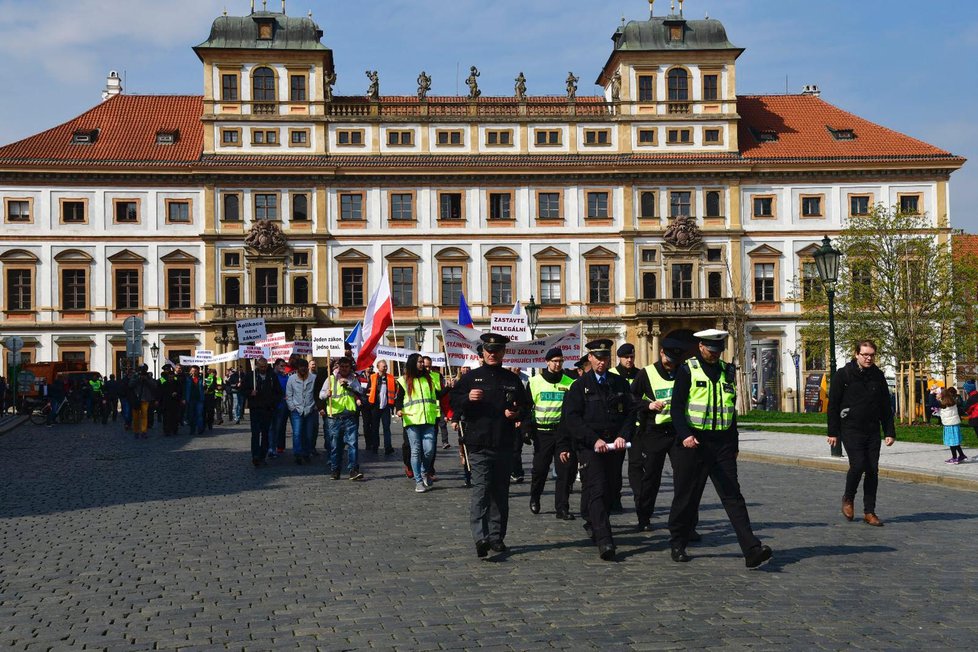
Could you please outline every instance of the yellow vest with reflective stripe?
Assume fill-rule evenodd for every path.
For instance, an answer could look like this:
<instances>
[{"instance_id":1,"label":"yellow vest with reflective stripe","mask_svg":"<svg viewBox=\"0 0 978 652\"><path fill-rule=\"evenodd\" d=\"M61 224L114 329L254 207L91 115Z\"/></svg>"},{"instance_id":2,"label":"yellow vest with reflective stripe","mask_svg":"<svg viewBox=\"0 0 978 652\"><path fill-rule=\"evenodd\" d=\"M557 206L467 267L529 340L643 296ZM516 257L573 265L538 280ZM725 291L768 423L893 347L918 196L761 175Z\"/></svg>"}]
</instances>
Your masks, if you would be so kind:
<instances>
[{"instance_id":1,"label":"yellow vest with reflective stripe","mask_svg":"<svg viewBox=\"0 0 978 652\"><path fill-rule=\"evenodd\" d=\"M647 402L662 401L666 404L663 410L655 415L655 424L659 425L672 422L672 418L670 409L674 385L675 380L668 380L663 378L653 364L646 367L645 370L649 380L649 384L654 395L653 397L643 397Z\"/></svg>"},{"instance_id":2,"label":"yellow vest with reflective stripe","mask_svg":"<svg viewBox=\"0 0 978 652\"><path fill-rule=\"evenodd\" d=\"M331 395L327 401L327 412L328 416L337 416L346 413L356 413L356 398L354 394L341 386L337 378L334 374L330 374L329 382Z\"/></svg>"},{"instance_id":3,"label":"yellow vest with reflective stripe","mask_svg":"<svg viewBox=\"0 0 978 652\"><path fill-rule=\"evenodd\" d=\"M437 395L437 386L434 380L429 384L424 378L416 379L412 386L412 392L409 396L407 389L407 378L402 376L397 381L403 392L402 418L404 426L423 425L435 425L440 414L440 407Z\"/></svg>"},{"instance_id":4,"label":"yellow vest with reflective stripe","mask_svg":"<svg viewBox=\"0 0 978 652\"><path fill-rule=\"evenodd\" d=\"M608 370L608 372L613 374L618 375L624 379L625 379L629 386L631 386L635 378L634 376L630 378L625 377L621 375L616 366Z\"/></svg>"},{"instance_id":5,"label":"yellow vest with reflective stripe","mask_svg":"<svg viewBox=\"0 0 978 652\"><path fill-rule=\"evenodd\" d=\"M564 374L557 383L550 383L541 375L537 375L530 378L529 387L534 406L534 413L535 421L538 426L552 427L558 424L561 418L562 406L566 392L572 383L571 379Z\"/></svg>"},{"instance_id":6,"label":"yellow vest with reflective stripe","mask_svg":"<svg viewBox=\"0 0 978 652\"><path fill-rule=\"evenodd\" d=\"M429 375L435 388L436 392L441 391L442 385L442 379L440 374L433 371L429 371Z\"/></svg>"},{"instance_id":7,"label":"yellow vest with reflective stripe","mask_svg":"<svg viewBox=\"0 0 978 652\"><path fill-rule=\"evenodd\" d=\"M715 383L709 379L696 358L690 358L686 363L691 375L691 383L686 412L687 421L691 427L703 431L722 431L731 427L736 410L736 386L734 382L727 379L727 364L719 360L721 372L719 380Z\"/></svg>"}]
</instances>

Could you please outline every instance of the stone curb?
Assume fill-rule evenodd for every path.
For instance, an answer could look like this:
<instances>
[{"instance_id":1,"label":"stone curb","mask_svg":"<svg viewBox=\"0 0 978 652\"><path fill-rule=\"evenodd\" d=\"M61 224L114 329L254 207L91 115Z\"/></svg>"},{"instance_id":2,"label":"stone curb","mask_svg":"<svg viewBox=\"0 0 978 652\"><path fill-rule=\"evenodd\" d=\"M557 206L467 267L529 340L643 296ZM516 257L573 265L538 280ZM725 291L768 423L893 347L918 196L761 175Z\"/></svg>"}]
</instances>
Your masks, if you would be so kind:
<instances>
[{"instance_id":1,"label":"stone curb","mask_svg":"<svg viewBox=\"0 0 978 652\"><path fill-rule=\"evenodd\" d=\"M16 428L29 420L29 415L17 415L19 416L14 416L0 420L0 436Z\"/></svg>"},{"instance_id":2,"label":"stone curb","mask_svg":"<svg viewBox=\"0 0 978 652\"><path fill-rule=\"evenodd\" d=\"M960 490L978 492L978 480L948 476L924 472L880 467L880 477L913 483L930 484ZM848 463L843 461L761 453L740 450L739 459L745 461L786 466L794 466L811 469L844 472L848 471Z\"/></svg>"}]
</instances>

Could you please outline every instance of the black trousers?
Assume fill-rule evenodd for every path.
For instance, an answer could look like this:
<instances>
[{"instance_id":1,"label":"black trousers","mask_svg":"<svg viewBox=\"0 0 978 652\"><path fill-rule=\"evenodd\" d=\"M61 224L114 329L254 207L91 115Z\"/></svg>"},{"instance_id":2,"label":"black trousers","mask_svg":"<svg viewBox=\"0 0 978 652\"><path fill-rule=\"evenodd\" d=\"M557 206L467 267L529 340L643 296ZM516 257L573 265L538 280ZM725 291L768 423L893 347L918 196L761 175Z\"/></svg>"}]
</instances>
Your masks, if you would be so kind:
<instances>
[{"instance_id":1,"label":"black trousers","mask_svg":"<svg viewBox=\"0 0 978 652\"><path fill-rule=\"evenodd\" d=\"M613 483L616 473L620 480L625 451L596 453L589 448L578 452L582 468L581 512L587 526L592 529L594 542L599 545L614 545L610 525L610 510L615 497Z\"/></svg>"},{"instance_id":2,"label":"black trousers","mask_svg":"<svg viewBox=\"0 0 978 652\"><path fill-rule=\"evenodd\" d=\"M473 537L476 542L485 538L492 542L504 540L507 533L509 506L510 475L512 471L512 449L506 447L500 450L484 448L468 449L468 456L472 472L472 484L470 510L470 524Z\"/></svg>"},{"instance_id":3,"label":"black trousers","mask_svg":"<svg viewBox=\"0 0 978 652\"><path fill-rule=\"evenodd\" d=\"M675 493L669 520L670 544L685 546L688 542L688 537L697 524L699 507L707 477L711 480L736 534L740 547L745 554L751 549L760 545L760 540L753 533L745 501L739 485L737 467L737 442L735 437L729 436L718 437L700 432L696 436L701 443L696 449L683 449L692 455L677 455L674 461L674 481Z\"/></svg>"},{"instance_id":4,"label":"black trousers","mask_svg":"<svg viewBox=\"0 0 978 652\"><path fill-rule=\"evenodd\" d=\"M675 470L674 452L675 442L675 432L670 430L646 431L635 436L632 441L632 448L628 450L628 471L629 485L633 493L637 516L639 524L647 524L651 520L660 486L665 459L669 457Z\"/></svg>"},{"instance_id":5,"label":"black trousers","mask_svg":"<svg viewBox=\"0 0 978 652\"><path fill-rule=\"evenodd\" d=\"M879 460L881 448L880 430L876 429L872 432L843 431L841 439L849 459L849 469L847 473L844 497L853 500L862 477L866 476L863 485L863 500L865 513L875 513L879 474Z\"/></svg>"},{"instance_id":6,"label":"black trousers","mask_svg":"<svg viewBox=\"0 0 978 652\"><path fill-rule=\"evenodd\" d=\"M538 430L533 438L534 451L531 478L531 488L530 492L531 500L539 501L543 493L552 463L557 473L557 477L555 489L555 510L559 513L569 512L569 500L570 492L574 479L574 473L577 467L577 457L572 452L570 460L566 464L560 461L557 449L558 435L555 431Z\"/></svg>"},{"instance_id":7,"label":"black trousers","mask_svg":"<svg viewBox=\"0 0 978 652\"><path fill-rule=\"evenodd\" d=\"M518 478L523 478L525 475L522 459L522 451L524 443L522 435L518 433L516 438L515 438L511 465L512 475Z\"/></svg>"},{"instance_id":8,"label":"black trousers","mask_svg":"<svg viewBox=\"0 0 978 652\"><path fill-rule=\"evenodd\" d=\"M364 441L366 450L377 451L379 447L378 419L373 418L378 411L374 406L365 402L361 410L364 427Z\"/></svg>"}]
</instances>

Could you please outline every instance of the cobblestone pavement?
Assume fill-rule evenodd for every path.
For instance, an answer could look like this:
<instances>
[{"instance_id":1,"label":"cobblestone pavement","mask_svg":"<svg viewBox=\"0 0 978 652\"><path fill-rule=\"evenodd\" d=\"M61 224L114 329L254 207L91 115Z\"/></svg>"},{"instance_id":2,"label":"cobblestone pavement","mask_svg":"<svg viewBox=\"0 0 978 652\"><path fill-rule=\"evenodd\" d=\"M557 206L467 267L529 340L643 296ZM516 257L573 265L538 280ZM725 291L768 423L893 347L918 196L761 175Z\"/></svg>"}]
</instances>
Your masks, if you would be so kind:
<instances>
[{"instance_id":1,"label":"cobblestone pavement","mask_svg":"<svg viewBox=\"0 0 978 652\"><path fill-rule=\"evenodd\" d=\"M742 482L758 534L775 549L775 561L758 571L747 571L714 492L708 488L699 525L704 538L690 564L672 564L662 523L670 492L667 481L650 535L628 533L634 513L613 517L621 562L602 563L577 522L556 521L549 492L541 516L528 513L528 484L514 486L508 556L489 563L477 560L466 522L468 491L461 486L454 449L438 456L441 480L428 494L416 494L393 457L364 456L365 483L329 480L322 463L296 467L288 457L256 471L251 467L245 426L222 429L214 436L135 440L117 427L65 426L48 429L26 425L0 439L0 649L330 649L687 649L929 649L971 647L978 632L972 604L978 580L973 559L978 500L974 493L883 480L879 510L886 528L844 522L837 510L844 476L838 473L743 463Z\"/></svg>"}]
</instances>

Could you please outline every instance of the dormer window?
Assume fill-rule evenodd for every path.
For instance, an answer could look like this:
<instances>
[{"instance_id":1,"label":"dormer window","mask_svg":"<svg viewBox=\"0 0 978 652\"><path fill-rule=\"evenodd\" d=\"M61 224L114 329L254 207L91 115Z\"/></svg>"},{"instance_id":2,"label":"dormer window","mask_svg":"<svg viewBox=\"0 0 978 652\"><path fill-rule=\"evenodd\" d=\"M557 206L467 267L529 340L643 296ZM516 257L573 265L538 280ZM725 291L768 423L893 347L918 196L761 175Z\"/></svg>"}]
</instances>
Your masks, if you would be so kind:
<instances>
[{"instance_id":1,"label":"dormer window","mask_svg":"<svg viewBox=\"0 0 978 652\"><path fill-rule=\"evenodd\" d=\"M87 145L95 143L99 133L98 128L93 130L76 130L72 135L71 144L82 145Z\"/></svg>"},{"instance_id":2,"label":"dormer window","mask_svg":"<svg viewBox=\"0 0 978 652\"><path fill-rule=\"evenodd\" d=\"M834 129L827 126L828 131L831 133L835 140L841 141L856 140L856 135L853 129L849 128Z\"/></svg>"},{"instance_id":3,"label":"dormer window","mask_svg":"<svg viewBox=\"0 0 978 652\"><path fill-rule=\"evenodd\" d=\"M263 18L265 19L255 19L258 27L258 36L259 40L272 40L274 33L274 19Z\"/></svg>"},{"instance_id":4,"label":"dormer window","mask_svg":"<svg viewBox=\"0 0 978 652\"><path fill-rule=\"evenodd\" d=\"M683 40L683 29L681 25L674 25L670 27L670 40L673 42L678 42Z\"/></svg>"},{"instance_id":5,"label":"dormer window","mask_svg":"<svg viewBox=\"0 0 978 652\"><path fill-rule=\"evenodd\" d=\"M179 130L162 130L156 133L156 145L174 145L179 139Z\"/></svg>"},{"instance_id":6,"label":"dormer window","mask_svg":"<svg viewBox=\"0 0 978 652\"><path fill-rule=\"evenodd\" d=\"M778 142L778 137L777 132L773 130L767 129L757 130L759 129L749 128L752 134L758 142L762 143L771 142Z\"/></svg>"}]
</instances>

